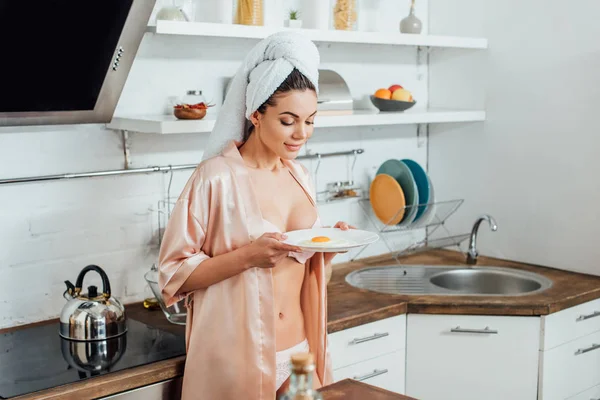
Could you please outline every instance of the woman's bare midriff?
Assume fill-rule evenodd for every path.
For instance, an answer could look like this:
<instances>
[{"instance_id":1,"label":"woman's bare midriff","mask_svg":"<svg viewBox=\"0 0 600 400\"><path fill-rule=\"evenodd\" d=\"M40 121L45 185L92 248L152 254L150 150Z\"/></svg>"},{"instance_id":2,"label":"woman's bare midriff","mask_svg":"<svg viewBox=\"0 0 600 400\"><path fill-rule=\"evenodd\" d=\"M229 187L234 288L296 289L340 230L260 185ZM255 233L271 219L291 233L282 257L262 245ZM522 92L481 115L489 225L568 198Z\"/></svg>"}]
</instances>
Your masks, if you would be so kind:
<instances>
[{"instance_id":1,"label":"woman's bare midriff","mask_svg":"<svg viewBox=\"0 0 600 400\"><path fill-rule=\"evenodd\" d=\"M300 303L300 293L305 272L305 266L296 261L294 258L288 257L281 261L273 269L274 302L275 312L275 324L276 352L290 348L303 341L306 337L304 326L304 319Z\"/></svg>"}]
</instances>

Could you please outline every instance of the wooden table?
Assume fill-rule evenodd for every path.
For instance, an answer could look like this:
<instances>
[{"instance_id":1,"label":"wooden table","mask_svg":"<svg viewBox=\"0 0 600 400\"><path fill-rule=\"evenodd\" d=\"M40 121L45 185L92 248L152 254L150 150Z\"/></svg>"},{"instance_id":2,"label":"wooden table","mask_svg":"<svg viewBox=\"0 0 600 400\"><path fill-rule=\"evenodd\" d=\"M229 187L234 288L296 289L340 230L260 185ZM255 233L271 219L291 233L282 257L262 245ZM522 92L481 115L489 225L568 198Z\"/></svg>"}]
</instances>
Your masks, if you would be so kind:
<instances>
[{"instance_id":1,"label":"wooden table","mask_svg":"<svg viewBox=\"0 0 600 400\"><path fill-rule=\"evenodd\" d=\"M350 379L345 379L323 388L319 390L325 400L416 400L416 399L395 393L376 387Z\"/></svg>"}]
</instances>

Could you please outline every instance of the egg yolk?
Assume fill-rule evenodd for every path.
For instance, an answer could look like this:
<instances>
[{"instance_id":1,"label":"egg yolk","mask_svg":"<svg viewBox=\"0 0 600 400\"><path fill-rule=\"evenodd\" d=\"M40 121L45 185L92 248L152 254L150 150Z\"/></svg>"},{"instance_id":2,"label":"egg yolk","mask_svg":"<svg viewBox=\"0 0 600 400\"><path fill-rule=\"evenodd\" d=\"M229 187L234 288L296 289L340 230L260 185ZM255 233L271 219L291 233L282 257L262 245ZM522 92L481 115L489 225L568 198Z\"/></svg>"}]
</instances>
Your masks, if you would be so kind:
<instances>
[{"instance_id":1,"label":"egg yolk","mask_svg":"<svg viewBox=\"0 0 600 400\"><path fill-rule=\"evenodd\" d=\"M318 242L322 243L325 242L329 242L330 240L330 238L323 236L312 237L312 242Z\"/></svg>"}]
</instances>

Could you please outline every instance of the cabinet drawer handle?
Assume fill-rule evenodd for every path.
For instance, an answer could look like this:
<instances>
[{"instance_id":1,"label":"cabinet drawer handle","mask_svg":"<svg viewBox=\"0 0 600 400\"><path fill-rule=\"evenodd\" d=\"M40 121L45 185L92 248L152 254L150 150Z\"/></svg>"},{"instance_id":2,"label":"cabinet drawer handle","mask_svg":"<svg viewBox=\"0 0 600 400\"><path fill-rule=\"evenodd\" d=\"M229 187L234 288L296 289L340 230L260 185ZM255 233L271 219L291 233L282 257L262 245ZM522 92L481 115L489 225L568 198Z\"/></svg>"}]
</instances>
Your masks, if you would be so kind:
<instances>
[{"instance_id":1,"label":"cabinet drawer handle","mask_svg":"<svg viewBox=\"0 0 600 400\"><path fill-rule=\"evenodd\" d=\"M582 321L596 317L600 317L600 311L595 311L591 314L584 315L580 315L576 320L577 321Z\"/></svg>"},{"instance_id":2,"label":"cabinet drawer handle","mask_svg":"<svg viewBox=\"0 0 600 400\"><path fill-rule=\"evenodd\" d=\"M460 333L468 333L489 334L498 334L498 330L493 330L486 326L484 329L472 329L460 328L460 326L455 327L457 328L451 328L451 332Z\"/></svg>"},{"instance_id":3,"label":"cabinet drawer handle","mask_svg":"<svg viewBox=\"0 0 600 400\"><path fill-rule=\"evenodd\" d=\"M592 344L590 347L581 349L579 349L573 354L578 355L582 354L598 349L600 349L600 344Z\"/></svg>"},{"instance_id":4,"label":"cabinet drawer handle","mask_svg":"<svg viewBox=\"0 0 600 400\"><path fill-rule=\"evenodd\" d=\"M383 369L379 370L375 369L373 372L366 374L362 376L356 376L352 378L355 380L360 381L364 381L371 378L388 373L388 369Z\"/></svg>"},{"instance_id":5,"label":"cabinet drawer handle","mask_svg":"<svg viewBox=\"0 0 600 400\"><path fill-rule=\"evenodd\" d=\"M388 336L390 336L389 335L388 331L384 333L376 333L371 336L360 338L356 338L349 342L349 345L353 345L363 343L365 342L374 340Z\"/></svg>"}]
</instances>

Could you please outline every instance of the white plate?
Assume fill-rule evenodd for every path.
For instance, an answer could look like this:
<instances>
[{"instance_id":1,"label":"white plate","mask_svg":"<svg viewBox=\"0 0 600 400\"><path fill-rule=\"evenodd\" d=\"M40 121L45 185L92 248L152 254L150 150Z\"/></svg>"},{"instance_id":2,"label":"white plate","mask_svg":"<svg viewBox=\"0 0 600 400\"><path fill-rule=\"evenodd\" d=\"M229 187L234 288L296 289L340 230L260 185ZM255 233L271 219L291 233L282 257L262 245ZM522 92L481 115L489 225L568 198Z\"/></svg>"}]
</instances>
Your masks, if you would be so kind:
<instances>
[{"instance_id":1,"label":"white plate","mask_svg":"<svg viewBox=\"0 0 600 400\"><path fill-rule=\"evenodd\" d=\"M286 232L288 238L282 242L300 247L303 251L326 252L342 252L359 247L365 246L375 242L379 239L378 235L372 232L368 231L354 229L344 230L337 228L317 228L313 229L309 229ZM325 242L321 244L312 242L313 237L324 236L330 238L330 242Z\"/></svg>"}]
</instances>

